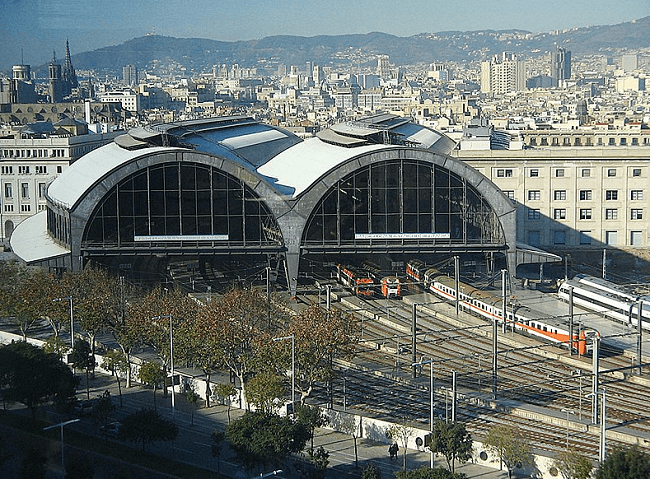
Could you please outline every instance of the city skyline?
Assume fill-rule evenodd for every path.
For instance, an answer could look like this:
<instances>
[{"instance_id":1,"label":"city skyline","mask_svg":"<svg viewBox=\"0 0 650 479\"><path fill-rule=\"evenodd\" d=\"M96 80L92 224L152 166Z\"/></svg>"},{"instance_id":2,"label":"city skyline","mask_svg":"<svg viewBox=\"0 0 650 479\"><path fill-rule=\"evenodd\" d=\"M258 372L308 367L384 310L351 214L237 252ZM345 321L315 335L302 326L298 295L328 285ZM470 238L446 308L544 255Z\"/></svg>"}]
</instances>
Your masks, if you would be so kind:
<instances>
[{"instance_id":1,"label":"city skyline","mask_svg":"<svg viewBox=\"0 0 650 479\"><path fill-rule=\"evenodd\" d=\"M650 15L650 4L644 0L622 0L613 12L609 1L599 0L591 2L587 10L581 3L554 0L522 6L514 0L445 2L441 4L418 0L403 2L397 7L402 14L395 15L395 4L384 0L351 3L338 0L322 3L300 3L290 0L261 1L245 0L238 2L207 4L197 0L187 0L181 4L167 0L140 0L134 10L132 2L116 0L110 4L97 4L91 9L81 9L73 0L5 0L0 7L0 33L4 47L0 53L0 69L21 63L37 65L49 62L55 50L59 60L64 55L65 39L69 37L72 54L93 50L154 32L164 36L208 38L225 41L251 40L276 35L306 36L355 34L377 31L403 37L454 30L460 31L517 29L539 32L597 25L608 25L632 21Z\"/></svg>"}]
</instances>

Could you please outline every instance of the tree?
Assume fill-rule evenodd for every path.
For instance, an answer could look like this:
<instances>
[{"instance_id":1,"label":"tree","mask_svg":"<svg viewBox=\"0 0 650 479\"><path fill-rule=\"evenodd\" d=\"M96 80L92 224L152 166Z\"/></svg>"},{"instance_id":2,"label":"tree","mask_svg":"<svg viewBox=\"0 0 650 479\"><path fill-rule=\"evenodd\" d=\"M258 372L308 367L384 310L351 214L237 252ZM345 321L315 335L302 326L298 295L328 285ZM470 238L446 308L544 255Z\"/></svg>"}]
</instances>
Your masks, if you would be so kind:
<instances>
[{"instance_id":1,"label":"tree","mask_svg":"<svg viewBox=\"0 0 650 479\"><path fill-rule=\"evenodd\" d=\"M61 361L63 358L63 356L69 348L63 341L59 336L52 335L47 339L43 345L43 350L48 353L54 353Z\"/></svg>"},{"instance_id":2,"label":"tree","mask_svg":"<svg viewBox=\"0 0 650 479\"><path fill-rule=\"evenodd\" d=\"M296 421L303 423L307 427L310 432L310 449L312 452L314 448L313 444L314 432L316 428L321 427L327 424L327 420L318 406L312 406L305 404L297 404L294 413Z\"/></svg>"},{"instance_id":3,"label":"tree","mask_svg":"<svg viewBox=\"0 0 650 479\"><path fill-rule=\"evenodd\" d=\"M358 423L356 417L350 414L340 415L336 425L340 431L350 435L353 439L354 444L355 462L355 468L358 468L358 454L357 439L360 434L360 423Z\"/></svg>"},{"instance_id":4,"label":"tree","mask_svg":"<svg viewBox=\"0 0 650 479\"><path fill-rule=\"evenodd\" d=\"M306 467L302 467L304 475L311 479L324 479L327 467L329 464L329 454L321 445L317 450L308 450L308 462Z\"/></svg>"},{"instance_id":5,"label":"tree","mask_svg":"<svg viewBox=\"0 0 650 479\"><path fill-rule=\"evenodd\" d=\"M605 460L601 463L596 472L596 479L644 479L650 477L650 456L636 446L632 446L625 448L617 448L608 454Z\"/></svg>"},{"instance_id":6,"label":"tree","mask_svg":"<svg viewBox=\"0 0 650 479\"><path fill-rule=\"evenodd\" d=\"M129 303L128 314L129 327L133 329L132 334L137 337L156 352L166 371L170 369L171 362L170 337L170 322L174 332L183 330L187 321L198 314L198 304L179 289L173 289L169 291L162 291L156 287L139 302ZM174 339L174 347L181 351L189 349L183 346L183 336ZM168 395L166 386L163 390L163 395ZM154 317L161 317L153 321ZM186 360L190 362L189 356ZM205 341L209 340L206 336Z\"/></svg>"},{"instance_id":7,"label":"tree","mask_svg":"<svg viewBox=\"0 0 650 479\"><path fill-rule=\"evenodd\" d=\"M374 464L368 464L363 468L361 476L361 479L381 479L381 473L380 469L375 466Z\"/></svg>"},{"instance_id":8,"label":"tree","mask_svg":"<svg viewBox=\"0 0 650 479\"><path fill-rule=\"evenodd\" d=\"M249 411L226 426L226 436L239 462L249 471L259 464L265 469L270 465L278 467L290 453L300 452L304 447L309 436L309 432L303 424L294 421L289 417L282 417L275 415L268 415L258 411L253 412Z\"/></svg>"},{"instance_id":9,"label":"tree","mask_svg":"<svg viewBox=\"0 0 650 479\"><path fill-rule=\"evenodd\" d=\"M0 387L4 387L3 396L6 400L19 402L26 405L34 418L36 409L41 403L52 400L59 404L67 402L74 397L77 380L68 366L64 364L53 354L49 354L36 346L20 341L0 347Z\"/></svg>"},{"instance_id":10,"label":"tree","mask_svg":"<svg viewBox=\"0 0 650 479\"><path fill-rule=\"evenodd\" d=\"M356 351L355 347L359 337L358 327L356 322L351 315L335 310L327 312L316 305L304 310L292 318L288 330L289 334L294 334L295 340L296 387L300 393L300 401L302 405L311 394L315 383L325 383L332 380L334 373L331 361L335 358L351 359ZM291 371L291 348L288 342L275 343L283 351L282 362L283 371Z\"/></svg>"},{"instance_id":11,"label":"tree","mask_svg":"<svg viewBox=\"0 0 650 479\"><path fill-rule=\"evenodd\" d=\"M212 444L211 447L211 455L217 458L217 474L220 470L220 459L222 451L222 445L225 438L225 432L220 431L215 429L211 435Z\"/></svg>"},{"instance_id":12,"label":"tree","mask_svg":"<svg viewBox=\"0 0 650 479\"><path fill-rule=\"evenodd\" d=\"M121 408L123 406L120 377L120 373L125 374L130 368L130 364L128 361L126 356L122 350L111 349L104 355L102 363L102 368L110 371L113 376L115 376L117 382Z\"/></svg>"},{"instance_id":13,"label":"tree","mask_svg":"<svg viewBox=\"0 0 650 479\"><path fill-rule=\"evenodd\" d=\"M227 383L217 383L214 388L214 394L222 399L222 401L227 402L227 407L228 423L230 423L231 419L230 415L232 400L231 398L237 394L237 388L233 384Z\"/></svg>"},{"instance_id":14,"label":"tree","mask_svg":"<svg viewBox=\"0 0 650 479\"><path fill-rule=\"evenodd\" d=\"M118 438L134 442L141 442L143 452L147 443L152 443L160 441L167 441L175 439L178 434L178 428L174 423L163 418L155 411L151 409L143 409L128 416L122 420L122 426L119 433Z\"/></svg>"},{"instance_id":15,"label":"tree","mask_svg":"<svg viewBox=\"0 0 650 479\"><path fill-rule=\"evenodd\" d=\"M455 473L441 467L431 468L424 466L419 468L407 471L399 471L395 473L395 478L398 479L465 479L467 476L461 473Z\"/></svg>"},{"instance_id":16,"label":"tree","mask_svg":"<svg viewBox=\"0 0 650 479\"><path fill-rule=\"evenodd\" d=\"M154 361L147 360L141 364L139 371L139 378L141 382L152 387L153 388L154 406L154 410L156 410L156 393L157 385L164 380L164 373L160 364Z\"/></svg>"},{"instance_id":17,"label":"tree","mask_svg":"<svg viewBox=\"0 0 650 479\"><path fill-rule=\"evenodd\" d=\"M110 395L110 393L107 389L102 396L94 404L92 412L93 418L96 422L105 427L108 422L108 420L115 410L115 408Z\"/></svg>"},{"instance_id":18,"label":"tree","mask_svg":"<svg viewBox=\"0 0 650 479\"><path fill-rule=\"evenodd\" d=\"M563 479L588 479L591 475L593 467L588 458L573 449L567 449L559 452L554 462L554 465L562 475Z\"/></svg>"},{"instance_id":19,"label":"tree","mask_svg":"<svg viewBox=\"0 0 650 479\"><path fill-rule=\"evenodd\" d=\"M229 291L218 301L211 302L199 311L205 330L209 332L203 335L204 341L213 341L212 348L218 355L218 365L228 369L238 379L241 390L242 405L247 404L246 386L250 376L265 369L268 370L268 357L260 354L271 349L273 335L276 331L274 324L283 324L288 318L289 314L282 304L276 301L267 302L266 296L259 291L234 288Z\"/></svg>"},{"instance_id":20,"label":"tree","mask_svg":"<svg viewBox=\"0 0 650 479\"><path fill-rule=\"evenodd\" d=\"M401 442L403 453L403 470L406 470L406 462L408 442L409 438L413 435L414 430L410 427L403 423L401 424L394 424L390 426L386 429L386 436L390 439Z\"/></svg>"},{"instance_id":21,"label":"tree","mask_svg":"<svg viewBox=\"0 0 650 479\"><path fill-rule=\"evenodd\" d=\"M90 399L89 390L89 374L90 370L94 369L96 363L95 358L89 343L82 339L75 342L72 354L72 362L75 368L78 368L84 370L86 374L86 383L87 399Z\"/></svg>"},{"instance_id":22,"label":"tree","mask_svg":"<svg viewBox=\"0 0 650 479\"><path fill-rule=\"evenodd\" d=\"M446 459L450 471L455 473L455 461L459 460L462 464L472 458L472 441L471 434L467 432L464 424L460 423L449 423L442 421L435 421L431 442L431 449L436 453L442 454Z\"/></svg>"},{"instance_id":23,"label":"tree","mask_svg":"<svg viewBox=\"0 0 650 479\"><path fill-rule=\"evenodd\" d=\"M507 469L509 477L512 477L512 470L519 465L523 466L534 464L531 448L524 436L519 428L502 425L498 425L490 428L484 440L484 444L488 450L499 458L500 464L504 464Z\"/></svg>"},{"instance_id":24,"label":"tree","mask_svg":"<svg viewBox=\"0 0 650 479\"><path fill-rule=\"evenodd\" d=\"M194 426L194 413L197 406L199 396L194 389L191 384L187 383L185 385L185 395L187 400L191 407L191 426Z\"/></svg>"},{"instance_id":25,"label":"tree","mask_svg":"<svg viewBox=\"0 0 650 479\"><path fill-rule=\"evenodd\" d=\"M271 373L261 372L248 381L248 388L249 402L263 412L269 414L273 412L273 408L274 402L284 394L285 388L281 377Z\"/></svg>"}]
</instances>

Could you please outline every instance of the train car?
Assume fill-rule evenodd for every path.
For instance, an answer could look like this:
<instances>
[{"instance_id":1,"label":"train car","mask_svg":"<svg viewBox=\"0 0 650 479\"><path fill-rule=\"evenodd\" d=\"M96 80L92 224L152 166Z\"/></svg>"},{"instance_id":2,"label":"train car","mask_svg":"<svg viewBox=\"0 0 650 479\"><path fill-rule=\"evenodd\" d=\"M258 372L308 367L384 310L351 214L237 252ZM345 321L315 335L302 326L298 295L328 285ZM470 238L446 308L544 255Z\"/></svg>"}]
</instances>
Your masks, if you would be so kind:
<instances>
[{"instance_id":1,"label":"train car","mask_svg":"<svg viewBox=\"0 0 650 479\"><path fill-rule=\"evenodd\" d=\"M392 297L397 298L401 297L401 283L400 279L395 276L386 276L380 279L381 287L381 293L382 297L389 299Z\"/></svg>"},{"instance_id":2,"label":"train car","mask_svg":"<svg viewBox=\"0 0 650 479\"><path fill-rule=\"evenodd\" d=\"M642 327L650 330L650 298L633 296L618 285L599 278L582 275L578 275L572 279L564 281L558 289L558 297L564 301L569 302L570 289L573 289L573 303L587 310L600 314L604 317L618 321L627 325L638 326L638 300L644 300L642 311Z\"/></svg>"},{"instance_id":3,"label":"train car","mask_svg":"<svg viewBox=\"0 0 650 479\"><path fill-rule=\"evenodd\" d=\"M565 318L548 317L548 315L524 306L518 307L506 310L506 323L516 331L525 332L558 343L568 344L571 337L569 329L569 321ZM503 321L502 299L500 295L479 289L465 283L459 282L458 300L460 309L467 311L486 319L500 323ZM456 295L455 280L433 269L426 270L424 281L427 286L428 291L450 302L456 302ZM583 328L580 332L576 326L573 334L574 348L582 355L592 351L592 339L600 336L599 332L592 328Z\"/></svg>"},{"instance_id":4,"label":"train car","mask_svg":"<svg viewBox=\"0 0 650 479\"><path fill-rule=\"evenodd\" d=\"M357 269L353 267L337 264L337 280L349 288L357 296L371 297L374 295L374 291L377 285L375 280L369 272Z\"/></svg>"},{"instance_id":5,"label":"train car","mask_svg":"<svg viewBox=\"0 0 650 479\"><path fill-rule=\"evenodd\" d=\"M421 286L424 279L425 268L425 263L419 260L415 259L407 262L406 267L406 274L407 278Z\"/></svg>"}]
</instances>

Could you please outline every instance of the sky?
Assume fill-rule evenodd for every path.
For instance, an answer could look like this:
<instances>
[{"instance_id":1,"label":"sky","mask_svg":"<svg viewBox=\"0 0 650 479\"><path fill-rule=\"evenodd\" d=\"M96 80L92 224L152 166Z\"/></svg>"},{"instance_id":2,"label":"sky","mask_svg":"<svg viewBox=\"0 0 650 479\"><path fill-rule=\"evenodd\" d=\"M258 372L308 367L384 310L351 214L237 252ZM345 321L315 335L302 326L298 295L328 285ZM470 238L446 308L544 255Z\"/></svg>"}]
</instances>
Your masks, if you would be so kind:
<instances>
[{"instance_id":1,"label":"sky","mask_svg":"<svg viewBox=\"0 0 650 479\"><path fill-rule=\"evenodd\" d=\"M294 35L305 36L365 33L377 31L404 37L426 32L517 29L538 32L585 26L615 24L650 16L650 0L547 0L527 2L522 0L335 0L322 1L300 0L107 0L86 3L82 0L0 0L0 71L22 62L35 66L51 60L55 50L57 58L64 58L65 39L69 37L71 54L80 53L123 42L153 32L160 35L188 38L194 37L228 41L257 39L274 35Z\"/></svg>"}]
</instances>

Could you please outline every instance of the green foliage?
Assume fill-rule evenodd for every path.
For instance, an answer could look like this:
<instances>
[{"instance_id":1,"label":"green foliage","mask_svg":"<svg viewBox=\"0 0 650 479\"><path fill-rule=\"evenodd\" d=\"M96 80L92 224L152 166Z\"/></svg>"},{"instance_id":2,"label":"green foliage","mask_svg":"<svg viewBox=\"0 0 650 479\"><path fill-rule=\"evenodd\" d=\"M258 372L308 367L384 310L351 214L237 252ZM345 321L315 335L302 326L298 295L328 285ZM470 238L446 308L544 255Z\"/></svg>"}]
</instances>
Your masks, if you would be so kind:
<instances>
[{"instance_id":1,"label":"green foliage","mask_svg":"<svg viewBox=\"0 0 650 479\"><path fill-rule=\"evenodd\" d=\"M258 374L247 382L247 386L249 403L253 404L257 408L263 412L269 414L273 412L273 407L275 400L280 398L285 392L285 388L281 377L272 373L263 373Z\"/></svg>"},{"instance_id":2,"label":"green foliage","mask_svg":"<svg viewBox=\"0 0 650 479\"><path fill-rule=\"evenodd\" d=\"M395 478L398 479L464 479L468 476L462 473L455 473L441 467L436 467L432 469L428 467L424 466L419 468L407 471L400 471L395 473Z\"/></svg>"},{"instance_id":3,"label":"green foliage","mask_svg":"<svg viewBox=\"0 0 650 479\"><path fill-rule=\"evenodd\" d=\"M141 382L156 389L159 384L163 381L164 377L164 372L160 363L151 360L147 360L142 363L139 370L138 376Z\"/></svg>"},{"instance_id":4,"label":"green foliage","mask_svg":"<svg viewBox=\"0 0 650 479\"><path fill-rule=\"evenodd\" d=\"M302 469L302 474L310 479L324 479L327 467L329 464L329 453L321 446L314 451L309 449L308 454L308 463Z\"/></svg>"},{"instance_id":5,"label":"green foliage","mask_svg":"<svg viewBox=\"0 0 650 479\"><path fill-rule=\"evenodd\" d=\"M143 452L147 443L172 440L176 438L178 434L178 428L174 423L163 418L156 412L151 409L143 409L124 418L118 437L119 439L126 440L133 442L141 442Z\"/></svg>"},{"instance_id":6,"label":"green foliage","mask_svg":"<svg viewBox=\"0 0 650 479\"><path fill-rule=\"evenodd\" d=\"M70 369L53 354L48 354L40 348L21 341L0 347L0 385L5 387L3 393L6 400L19 402L26 405L34 415L38 405L46 401L53 400L58 403L64 403L74 397L77 381Z\"/></svg>"},{"instance_id":7,"label":"green foliage","mask_svg":"<svg viewBox=\"0 0 650 479\"><path fill-rule=\"evenodd\" d=\"M413 435L414 430L410 427L405 424L393 424L387 428L385 433L388 438L401 443L403 454L403 469L406 470L406 463L408 442L409 438Z\"/></svg>"},{"instance_id":8,"label":"green foliage","mask_svg":"<svg viewBox=\"0 0 650 479\"><path fill-rule=\"evenodd\" d=\"M554 462L554 465L562 475L563 479L587 479L590 477L593 467L589 459L575 450L571 449L559 452Z\"/></svg>"},{"instance_id":9,"label":"green foliage","mask_svg":"<svg viewBox=\"0 0 650 479\"><path fill-rule=\"evenodd\" d=\"M641 450L636 446L625 448L617 448L612 451L600 465L596 472L596 479L647 479L650 475L650 456Z\"/></svg>"},{"instance_id":10,"label":"green foliage","mask_svg":"<svg viewBox=\"0 0 650 479\"><path fill-rule=\"evenodd\" d=\"M472 455L472 440L471 435L467 432L464 424L460 423L447 423L443 421L436 421L434 424L434 429L432 437L431 449L435 452L443 455L446 459L449 471L455 472L455 459L463 463L471 459Z\"/></svg>"},{"instance_id":11,"label":"green foliage","mask_svg":"<svg viewBox=\"0 0 650 479\"><path fill-rule=\"evenodd\" d=\"M57 356L61 360L64 354L68 349L68 345L58 336L54 335L48 338L45 342L43 346L43 350L47 353L51 353Z\"/></svg>"},{"instance_id":12,"label":"green foliage","mask_svg":"<svg viewBox=\"0 0 650 479\"><path fill-rule=\"evenodd\" d=\"M487 449L498 457L507 468L509 476L517 464L521 464L522 466L535 464L532 454L531 446L518 428L502 425L491 427L483 442Z\"/></svg>"},{"instance_id":13,"label":"green foliage","mask_svg":"<svg viewBox=\"0 0 650 479\"><path fill-rule=\"evenodd\" d=\"M78 368L87 371L94 369L96 362L90 344L86 341L82 339L75 341L72 353L72 361L76 368Z\"/></svg>"},{"instance_id":14,"label":"green foliage","mask_svg":"<svg viewBox=\"0 0 650 479\"><path fill-rule=\"evenodd\" d=\"M315 428L322 427L327 424L327 418L322 413L319 407L305 404L296 404L294 414L295 420L305 425L310 432L311 450L313 450L313 441Z\"/></svg>"},{"instance_id":15,"label":"green foliage","mask_svg":"<svg viewBox=\"0 0 650 479\"><path fill-rule=\"evenodd\" d=\"M93 420L98 423L105 426L107 424L110 417L113 413L115 411L115 407L109 394L107 390L94 404L93 410L92 412Z\"/></svg>"},{"instance_id":16,"label":"green foliage","mask_svg":"<svg viewBox=\"0 0 650 479\"><path fill-rule=\"evenodd\" d=\"M277 467L289 454L301 451L309 437L309 430L301 423L295 422L289 417L282 417L275 415L268 415L261 412L246 412L243 416L227 425L226 430L226 436L238 460L246 469L250 470L257 466L261 466L265 469L270 465Z\"/></svg>"},{"instance_id":17,"label":"green foliage","mask_svg":"<svg viewBox=\"0 0 650 479\"><path fill-rule=\"evenodd\" d=\"M361 479L381 479L381 472L379 468L372 464L368 464L363 468L361 476Z\"/></svg>"},{"instance_id":18,"label":"green foliage","mask_svg":"<svg viewBox=\"0 0 650 479\"><path fill-rule=\"evenodd\" d=\"M237 388L233 384L229 383L217 383L213 389L213 393L222 400L225 405L226 401L230 405L230 397L237 395Z\"/></svg>"}]
</instances>

